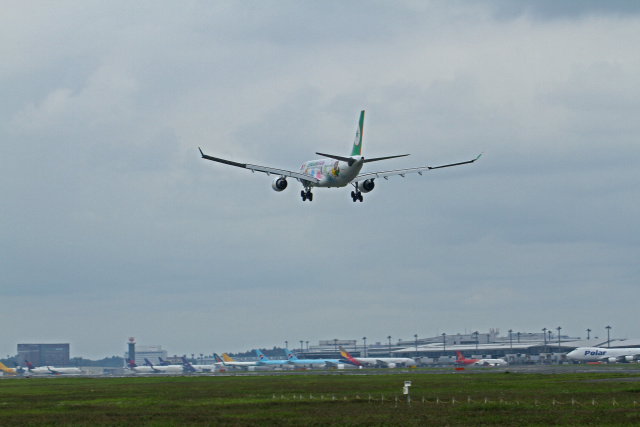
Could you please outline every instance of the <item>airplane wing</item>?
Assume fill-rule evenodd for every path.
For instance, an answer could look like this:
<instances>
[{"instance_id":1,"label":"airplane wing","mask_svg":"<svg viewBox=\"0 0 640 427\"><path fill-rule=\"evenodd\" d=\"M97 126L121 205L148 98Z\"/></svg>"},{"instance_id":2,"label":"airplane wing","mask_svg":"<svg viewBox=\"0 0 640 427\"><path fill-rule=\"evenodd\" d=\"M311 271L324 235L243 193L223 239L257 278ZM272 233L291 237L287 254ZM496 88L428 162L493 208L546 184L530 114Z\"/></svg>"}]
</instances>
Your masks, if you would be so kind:
<instances>
[{"instance_id":1,"label":"airplane wing","mask_svg":"<svg viewBox=\"0 0 640 427\"><path fill-rule=\"evenodd\" d=\"M213 161L250 170L253 172L257 171L265 173L268 175L274 174L274 175L290 177L315 183L319 183L319 179L309 175L298 172L262 166L243 163L236 162L211 156L204 154L200 148L199 148L202 158Z\"/></svg>"},{"instance_id":2,"label":"airplane wing","mask_svg":"<svg viewBox=\"0 0 640 427\"><path fill-rule=\"evenodd\" d=\"M403 177L407 174L412 173L417 173L421 175L426 171L449 167L473 163L481 157L482 153L473 160L437 166L428 166L394 170L379 172L366 173L358 175L351 183L356 183L364 181L368 179L382 178L387 179L391 176L399 175Z\"/></svg>"}]
</instances>

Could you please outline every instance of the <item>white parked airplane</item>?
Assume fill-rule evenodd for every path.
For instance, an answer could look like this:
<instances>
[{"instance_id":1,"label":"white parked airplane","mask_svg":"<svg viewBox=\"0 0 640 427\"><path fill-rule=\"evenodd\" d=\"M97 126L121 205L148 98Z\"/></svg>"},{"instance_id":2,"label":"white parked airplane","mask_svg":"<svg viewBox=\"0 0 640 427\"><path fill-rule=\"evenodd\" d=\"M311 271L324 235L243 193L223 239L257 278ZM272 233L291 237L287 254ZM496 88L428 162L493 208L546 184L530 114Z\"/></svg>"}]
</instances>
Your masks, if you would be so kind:
<instances>
[{"instance_id":1,"label":"white parked airplane","mask_svg":"<svg viewBox=\"0 0 640 427\"><path fill-rule=\"evenodd\" d=\"M48 375L82 375L86 373L79 368L73 367L59 368L48 366L34 367L29 361L25 360L27 366L27 370L29 374Z\"/></svg>"},{"instance_id":2,"label":"white parked airplane","mask_svg":"<svg viewBox=\"0 0 640 427\"><path fill-rule=\"evenodd\" d=\"M394 368L398 366L412 367L417 365L415 360L411 358L395 357L378 357L374 358L364 357L353 357L340 345L340 353L344 361L352 364L356 366L369 366L390 368Z\"/></svg>"},{"instance_id":3,"label":"white parked airplane","mask_svg":"<svg viewBox=\"0 0 640 427\"><path fill-rule=\"evenodd\" d=\"M589 347L580 347L568 353L566 358L582 362L606 362L610 363L623 362L630 362L640 360L640 348L611 348Z\"/></svg>"},{"instance_id":4,"label":"white parked airplane","mask_svg":"<svg viewBox=\"0 0 640 427\"><path fill-rule=\"evenodd\" d=\"M353 185L355 190L350 193L353 201L363 201L362 193L369 193L375 186L375 179L380 178L387 179L391 176L399 175L403 177L410 173L417 173L421 175L425 171L472 163L479 159L482 154L478 155L475 159L467 161L437 166L427 166L378 172L360 173L365 163L407 156L410 154L373 158L366 158L361 155L364 115L364 109L361 114L352 150L350 157L340 156L315 152L326 159L313 160L303 163L298 171L286 170L237 162L205 155L199 147L202 158L221 163L264 173L276 176L272 183L272 188L279 193L288 187L287 177L296 178L304 188L301 192L302 200L313 201L312 187L338 188Z\"/></svg>"}]
</instances>

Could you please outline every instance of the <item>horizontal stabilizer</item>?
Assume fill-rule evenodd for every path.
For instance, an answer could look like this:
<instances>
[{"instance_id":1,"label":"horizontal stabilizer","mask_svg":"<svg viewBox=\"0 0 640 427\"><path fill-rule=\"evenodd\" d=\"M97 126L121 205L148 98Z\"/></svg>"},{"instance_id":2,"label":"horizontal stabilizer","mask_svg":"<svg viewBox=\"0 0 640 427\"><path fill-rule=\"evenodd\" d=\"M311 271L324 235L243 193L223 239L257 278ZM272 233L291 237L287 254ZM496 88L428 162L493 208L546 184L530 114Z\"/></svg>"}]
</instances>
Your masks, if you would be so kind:
<instances>
[{"instance_id":1,"label":"horizontal stabilizer","mask_svg":"<svg viewBox=\"0 0 640 427\"><path fill-rule=\"evenodd\" d=\"M372 162L389 159L408 156L411 154L402 154L404 155L399 155L383 157L366 159L365 158L364 163Z\"/></svg>"}]
</instances>

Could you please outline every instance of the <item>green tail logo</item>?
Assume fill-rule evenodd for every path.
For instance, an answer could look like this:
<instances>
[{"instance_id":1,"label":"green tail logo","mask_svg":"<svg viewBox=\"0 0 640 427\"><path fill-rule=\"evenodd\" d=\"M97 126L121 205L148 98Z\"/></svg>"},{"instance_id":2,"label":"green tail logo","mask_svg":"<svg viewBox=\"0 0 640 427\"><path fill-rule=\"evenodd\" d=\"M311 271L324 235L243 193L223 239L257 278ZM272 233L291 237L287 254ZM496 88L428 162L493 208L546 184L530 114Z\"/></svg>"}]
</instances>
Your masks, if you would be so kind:
<instances>
[{"instance_id":1,"label":"green tail logo","mask_svg":"<svg viewBox=\"0 0 640 427\"><path fill-rule=\"evenodd\" d=\"M364 116L365 112L363 109L360 116L358 128L356 134L352 151L350 156L360 156L361 152L363 128Z\"/></svg>"}]
</instances>

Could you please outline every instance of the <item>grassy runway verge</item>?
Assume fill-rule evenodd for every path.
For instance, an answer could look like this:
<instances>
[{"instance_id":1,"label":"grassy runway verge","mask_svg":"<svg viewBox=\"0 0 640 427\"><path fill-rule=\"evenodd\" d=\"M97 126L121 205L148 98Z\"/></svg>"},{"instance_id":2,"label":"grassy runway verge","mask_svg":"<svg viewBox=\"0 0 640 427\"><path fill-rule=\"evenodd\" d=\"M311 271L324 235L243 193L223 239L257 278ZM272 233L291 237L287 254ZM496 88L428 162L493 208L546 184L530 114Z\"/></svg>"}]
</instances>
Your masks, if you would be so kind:
<instances>
[{"instance_id":1,"label":"grassy runway verge","mask_svg":"<svg viewBox=\"0 0 640 427\"><path fill-rule=\"evenodd\" d=\"M336 374L211 376L103 378L59 378L3 379L0 383L0 425L155 425L162 426L195 425L510 425L623 425L640 424L640 375L616 373L565 373L549 375L541 374L492 373L473 375L461 373L429 374L413 371L399 374L363 375ZM410 405L401 391L405 380L412 381Z\"/></svg>"}]
</instances>

